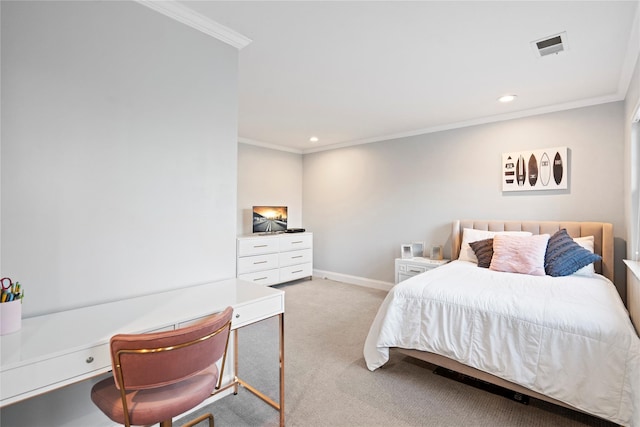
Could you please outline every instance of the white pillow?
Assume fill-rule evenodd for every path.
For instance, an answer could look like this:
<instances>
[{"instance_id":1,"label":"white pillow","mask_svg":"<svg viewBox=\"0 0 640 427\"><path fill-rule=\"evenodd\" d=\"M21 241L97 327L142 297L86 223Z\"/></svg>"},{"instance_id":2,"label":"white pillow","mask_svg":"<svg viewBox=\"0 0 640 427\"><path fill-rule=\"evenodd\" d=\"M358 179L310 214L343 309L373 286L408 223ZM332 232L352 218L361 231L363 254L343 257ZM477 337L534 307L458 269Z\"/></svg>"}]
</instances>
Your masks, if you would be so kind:
<instances>
[{"instance_id":1,"label":"white pillow","mask_svg":"<svg viewBox=\"0 0 640 427\"><path fill-rule=\"evenodd\" d=\"M592 253L594 253L594 236L586 236L584 237L579 237L573 238L574 241L584 248L588 250ZM595 274L594 264L592 262L586 266L573 273L573 275L590 276Z\"/></svg>"},{"instance_id":2,"label":"white pillow","mask_svg":"<svg viewBox=\"0 0 640 427\"><path fill-rule=\"evenodd\" d=\"M474 251L468 243L495 237L494 236L498 234L503 235L505 234L510 235L531 236L532 232L520 231L504 231L498 232L472 229L468 228L463 228L463 237L459 256L458 260L469 261L477 264L478 261Z\"/></svg>"}]
</instances>

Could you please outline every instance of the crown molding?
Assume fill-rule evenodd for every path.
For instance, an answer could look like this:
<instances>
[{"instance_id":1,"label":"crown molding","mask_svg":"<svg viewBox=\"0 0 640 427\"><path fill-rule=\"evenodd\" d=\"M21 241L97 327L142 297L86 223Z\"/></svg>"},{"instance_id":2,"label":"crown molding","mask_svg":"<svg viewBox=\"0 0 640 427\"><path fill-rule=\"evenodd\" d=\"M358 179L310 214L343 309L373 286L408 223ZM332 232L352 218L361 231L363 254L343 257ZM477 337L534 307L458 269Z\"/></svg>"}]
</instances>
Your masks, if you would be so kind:
<instances>
[{"instance_id":1,"label":"crown molding","mask_svg":"<svg viewBox=\"0 0 640 427\"><path fill-rule=\"evenodd\" d=\"M239 138L238 141L242 143L271 149L299 154L309 154L360 145L409 137L474 126L522 118L557 112L587 107L614 102L623 101L625 96L617 93L600 97L581 100L572 102L525 110L506 114L483 117L478 119L441 125L399 133L380 136L364 139L350 141L304 149L297 149L290 147L244 138ZM640 106L638 113L640 115Z\"/></svg>"},{"instance_id":2,"label":"crown molding","mask_svg":"<svg viewBox=\"0 0 640 427\"><path fill-rule=\"evenodd\" d=\"M317 147L303 150L302 153L306 154L366 144L432 133L503 121L522 118L544 114L569 110L620 101L624 100L624 95L616 94L587 99L566 103L515 112L506 114L483 117L478 119L453 123L410 131L402 133L381 136Z\"/></svg>"},{"instance_id":3,"label":"crown molding","mask_svg":"<svg viewBox=\"0 0 640 427\"><path fill-rule=\"evenodd\" d=\"M506 114L483 117L478 119L441 125L404 132L345 142L315 147L302 150L275 144L244 138L239 138L238 141L242 143L271 149L299 154L309 154L360 145L403 138L480 125L534 116L551 113L587 107L614 102L623 101L625 96L617 93L600 97L581 100L572 102L525 110Z\"/></svg>"},{"instance_id":4,"label":"crown molding","mask_svg":"<svg viewBox=\"0 0 640 427\"><path fill-rule=\"evenodd\" d=\"M295 148L280 145L259 141L241 137L239 137L238 142L245 144L250 145L281 151L288 152L296 154L303 154L303 151Z\"/></svg>"},{"instance_id":5,"label":"crown molding","mask_svg":"<svg viewBox=\"0 0 640 427\"><path fill-rule=\"evenodd\" d=\"M218 23L203 15L181 4L175 0L133 0L136 2L168 17L184 24L215 38L240 50L252 42L252 40L241 34L223 25Z\"/></svg>"}]
</instances>

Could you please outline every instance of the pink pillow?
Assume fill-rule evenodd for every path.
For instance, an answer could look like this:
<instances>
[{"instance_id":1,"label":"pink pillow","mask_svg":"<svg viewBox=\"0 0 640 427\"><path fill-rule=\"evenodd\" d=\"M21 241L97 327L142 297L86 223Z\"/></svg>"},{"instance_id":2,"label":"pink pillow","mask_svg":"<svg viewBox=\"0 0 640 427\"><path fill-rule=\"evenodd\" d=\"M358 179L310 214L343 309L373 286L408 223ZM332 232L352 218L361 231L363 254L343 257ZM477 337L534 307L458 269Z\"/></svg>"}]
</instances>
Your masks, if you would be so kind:
<instances>
[{"instance_id":1,"label":"pink pillow","mask_svg":"<svg viewBox=\"0 0 640 427\"><path fill-rule=\"evenodd\" d=\"M550 235L548 234L523 236L498 235L494 236L493 247L494 252L489 269L493 270L541 276L545 274L544 262L547 245Z\"/></svg>"}]
</instances>

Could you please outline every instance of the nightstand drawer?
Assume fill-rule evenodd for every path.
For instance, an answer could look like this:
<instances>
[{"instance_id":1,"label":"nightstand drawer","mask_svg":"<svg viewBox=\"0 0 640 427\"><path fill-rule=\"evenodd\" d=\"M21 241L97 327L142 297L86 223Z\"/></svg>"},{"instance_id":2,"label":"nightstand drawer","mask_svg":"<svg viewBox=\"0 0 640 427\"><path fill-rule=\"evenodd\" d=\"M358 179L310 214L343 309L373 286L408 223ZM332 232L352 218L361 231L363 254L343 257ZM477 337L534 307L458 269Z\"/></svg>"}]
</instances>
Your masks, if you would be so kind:
<instances>
[{"instance_id":1,"label":"nightstand drawer","mask_svg":"<svg viewBox=\"0 0 640 427\"><path fill-rule=\"evenodd\" d=\"M416 257L408 259L404 259L397 258L395 261L395 276L396 284L411 277L425 272L446 264L449 260L444 259L442 260L436 260L420 257Z\"/></svg>"},{"instance_id":2,"label":"nightstand drawer","mask_svg":"<svg viewBox=\"0 0 640 427\"><path fill-rule=\"evenodd\" d=\"M279 258L279 266L284 267L292 265L308 263L312 261L312 249L302 249L304 250L286 252L280 253Z\"/></svg>"},{"instance_id":3,"label":"nightstand drawer","mask_svg":"<svg viewBox=\"0 0 640 427\"><path fill-rule=\"evenodd\" d=\"M406 273L410 275L414 275L422 273L428 270L433 268L434 267L429 267L417 265L413 265L409 264L410 265L406 265Z\"/></svg>"},{"instance_id":4,"label":"nightstand drawer","mask_svg":"<svg viewBox=\"0 0 640 427\"><path fill-rule=\"evenodd\" d=\"M265 270L273 269L278 267L278 254L274 254L260 255L245 257L238 258L237 265L238 270L237 274L242 274Z\"/></svg>"}]
</instances>

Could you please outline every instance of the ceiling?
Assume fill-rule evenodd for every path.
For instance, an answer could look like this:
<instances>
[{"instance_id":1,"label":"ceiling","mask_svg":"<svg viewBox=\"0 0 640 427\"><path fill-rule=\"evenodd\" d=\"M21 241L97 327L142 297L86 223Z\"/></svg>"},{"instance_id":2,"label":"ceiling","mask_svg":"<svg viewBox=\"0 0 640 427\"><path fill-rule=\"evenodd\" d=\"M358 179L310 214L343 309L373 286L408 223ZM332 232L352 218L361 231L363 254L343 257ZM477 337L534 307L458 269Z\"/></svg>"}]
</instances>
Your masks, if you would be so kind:
<instances>
[{"instance_id":1,"label":"ceiling","mask_svg":"<svg viewBox=\"0 0 640 427\"><path fill-rule=\"evenodd\" d=\"M565 2L479 1L458 2L414 1L282 1L179 1L185 6L253 40L239 52L239 141L302 153L411 135L620 100L624 98L638 54L638 1L569 1ZM566 51L540 58L530 43L566 31ZM496 101L503 94L517 94L517 99L507 105ZM313 143L308 140L315 135L320 141Z\"/></svg>"}]
</instances>

